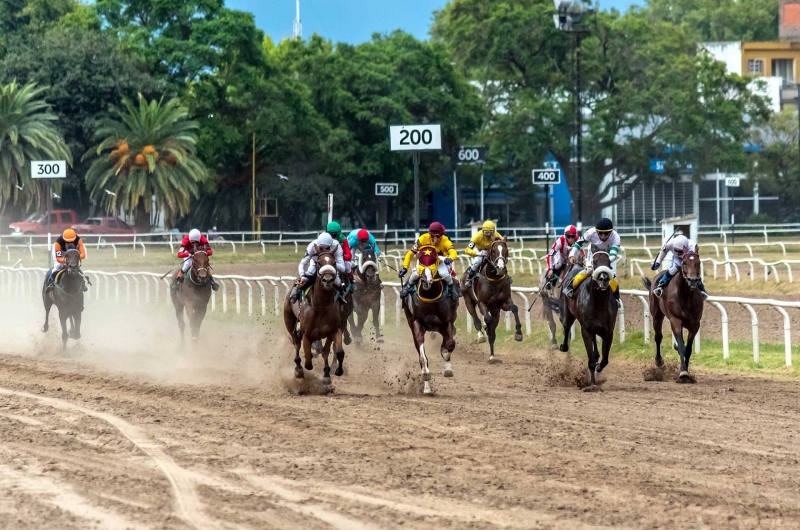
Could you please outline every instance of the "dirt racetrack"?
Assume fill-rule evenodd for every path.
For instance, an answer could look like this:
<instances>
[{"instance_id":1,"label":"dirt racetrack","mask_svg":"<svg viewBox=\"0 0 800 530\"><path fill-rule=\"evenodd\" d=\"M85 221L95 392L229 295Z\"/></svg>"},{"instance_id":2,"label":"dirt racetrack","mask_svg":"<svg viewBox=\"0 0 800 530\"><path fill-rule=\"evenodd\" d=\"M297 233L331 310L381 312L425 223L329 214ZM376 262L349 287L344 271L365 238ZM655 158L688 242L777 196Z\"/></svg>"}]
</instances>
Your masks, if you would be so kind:
<instances>
[{"instance_id":1,"label":"dirt racetrack","mask_svg":"<svg viewBox=\"0 0 800 530\"><path fill-rule=\"evenodd\" d=\"M603 393L582 393L572 380L586 360L578 353L569 367L563 354L535 348L523 353L501 354L503 364L488 366L483 346L466 344L463 333L453 357L454 379L441 377L442 359L432 357L435 397L419 396L416 357L402 332L383 345L347 349L345 377L334 380L334 392L322 396L312 377L302 389L291 379L292 353L275 320L238 322L218 316L206 323L200 348L178 345L173 317L167 308L129 309L87 304L82 345L61 353L57 348L59 328L43 337L38 307L18 304L1 310L4 335L0 368L0 528L62 529L111 528L215 529L262 528L361 530L379 528L797 528L800 524L799 435L800 387L795 380L771 380L697 371L698 385L644 382L642 366L611 360Z\"/></svg>"}]
</instances>

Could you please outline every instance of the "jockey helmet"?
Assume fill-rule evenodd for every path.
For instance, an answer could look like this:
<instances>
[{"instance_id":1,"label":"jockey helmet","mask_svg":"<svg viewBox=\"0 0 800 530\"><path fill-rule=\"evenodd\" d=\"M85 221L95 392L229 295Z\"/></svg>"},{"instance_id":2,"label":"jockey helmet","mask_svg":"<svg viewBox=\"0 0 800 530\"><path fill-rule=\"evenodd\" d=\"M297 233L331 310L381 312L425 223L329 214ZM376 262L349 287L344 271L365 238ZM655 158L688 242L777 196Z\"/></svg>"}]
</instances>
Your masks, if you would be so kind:
<instances>
[{"instance_id":1,"label":"jockey helmet","mask_svg":"<svg viewBox=\"0 0 800 530\"><path fill-rule=\"evenodd\" d=\"M65 242L74 242L77 236L75 231L73 229L69 228L63 232L62 236Z\"/></svg>"},{"instance_id":2,"label":"jockey helmet","mask_svg":"<svg viewBox=\"0 0 800 530\"><path fill-rule=\"evenodd\" d=\"M365 240L369 240L369 232L365 229L360 229L357 233L357 239L361 241Z\"/></svg>"},{"instance_id":3,"label":"jockey helmet","mask_svg":"<svg viewBox=\"0 0 800 530\"><path fill-rule=\"evenodd\" d=\"M341 226L338 222L333 221L327 224L326 230L329 234L338 236L341 232L342 231Z\"/></svg>"},{"instance_id":4,"label":"jockey helmet","mask_svg":"<svg viewBox=\"0 0 800 530\"><path fill-rule=\"evenodd\" d=\"M568 237L577 237L577 227L573 225L570 225L566 227L564 231L564 235Z\"/></svg>"},{"instance_id":5,"label":"jockey helmet","mask_svg":"<svg viewBox=\"0 0 800 530\"><path fill-rule=\"evenodd\" d=\"M430 224L428 231L431 235L443 235L446 231L445 227L439 222L434 222Z\"/></svg>"},{"instance_id":6,"label":"jockey helmet","mask_svg":"<svg viewBox=\"0 0 800 530\"><path fill-rule=\"evenodd\" d=\"M198 229L194 228L196 229L191 229L189 233L189 241L192 242L200 242L202 235L201 237L201 233Z\"/></svg>"},{"instance_id":7,"label":"jockey helmet","mask_svg":"<svg viewBox=\"0 0 800 530\"><path fill-rule=\"evenodd\" d=\"M600 233L607 233L613 231L613 224L611 220L607 218L601 218L597 223L595 227L596 231Z\"/></svg>"},{"instance_id":8,"label":"jockey helmet","mask_svg":"<svg viewBox=\"0 0 800 530\"><path fill-rule=\"evenodd\" d=\"M333 239L331 235L326 232L322 232L318 237L316 243L320 247L327 247L326 250L328 250L332 247L333 243Z\"/></svg>"},{"instance_id":9,"label":"jockey helmet","mask_svg":"<svg viewBox=\"0 0 800 530\"><path fill-rule=\"evenodd\" d=\"M489 220L486 220L482 225L481 230L484 231L490 231L494 232L496 230L496 226L494 222Z\"/></svg>"},{"instance_id":10,"label":"jockey helmet","mask_svg":"<svg viewBox=\"0 0 800 530\"><path fill-rule=\"evenodd\" d=\"M678 235L673 240L673 252L676 256L681 257L687 251L688 245L688 238L682 235Z\"/></svg>"}]
</instances>

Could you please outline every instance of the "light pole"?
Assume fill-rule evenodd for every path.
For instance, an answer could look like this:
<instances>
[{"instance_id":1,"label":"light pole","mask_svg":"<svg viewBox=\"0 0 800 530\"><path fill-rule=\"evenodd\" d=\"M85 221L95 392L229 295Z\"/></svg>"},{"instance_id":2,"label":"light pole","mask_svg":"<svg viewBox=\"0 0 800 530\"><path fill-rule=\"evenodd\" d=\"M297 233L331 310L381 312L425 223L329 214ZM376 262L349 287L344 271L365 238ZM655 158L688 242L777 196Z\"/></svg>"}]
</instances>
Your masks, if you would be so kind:
<instances>
[{"instance_id":1,"label":"light pole","mask_svg":"<svg viewBox=\"0 0 800 530\"><path fill-rule=\"evenodd\" d=\"M591 8L588 0L569 1L565 0L554 0L555 6L558 12L554 17L555 24L558 29L573 34L575 38L575 65L574 92L573 96L575 105L574 113L575 133L576 178L577 184L577 224L582 224L582 124L582 107L581 94L582 90L581 51L582 36L588 32L583 23L583 19L588 15L594 14L595 10Z\"/></svg>"}]
</instances>

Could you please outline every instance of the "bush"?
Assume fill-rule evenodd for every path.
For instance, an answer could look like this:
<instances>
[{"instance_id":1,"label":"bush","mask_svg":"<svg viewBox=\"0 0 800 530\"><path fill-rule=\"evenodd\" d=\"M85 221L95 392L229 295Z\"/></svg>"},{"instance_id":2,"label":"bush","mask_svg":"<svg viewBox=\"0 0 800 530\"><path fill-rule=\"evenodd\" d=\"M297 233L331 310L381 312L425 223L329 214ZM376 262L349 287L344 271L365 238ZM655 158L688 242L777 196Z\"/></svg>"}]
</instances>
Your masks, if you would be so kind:
<instances>
[{"instance_id":1,"label":"bush","mask_svg":"<svg viewBox=\"0 0 800 530\"><path fill-rule=\"evenodd\" d=\"M753 214L748 218L747 224L774 224L775 222L774 218L768 214L764 213L756 213L758 214Z\"/></svg>"}]
</instances>

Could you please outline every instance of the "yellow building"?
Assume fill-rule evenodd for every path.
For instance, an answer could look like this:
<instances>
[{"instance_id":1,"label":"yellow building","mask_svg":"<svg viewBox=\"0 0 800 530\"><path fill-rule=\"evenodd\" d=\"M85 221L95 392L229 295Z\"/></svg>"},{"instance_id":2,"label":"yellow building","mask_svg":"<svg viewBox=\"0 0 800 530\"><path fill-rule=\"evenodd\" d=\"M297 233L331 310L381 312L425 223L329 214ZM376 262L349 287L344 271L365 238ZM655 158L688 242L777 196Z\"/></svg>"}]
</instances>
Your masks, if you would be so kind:
<instances>
[{"instance_id":1,"label":"yellow building","mask_svg":"<svg viewBox=\"0 0 800 530\"><path fill-rule=\"evenodd\" d=\"M779 77L783 79L785 85L792 85L797 83L797 63L800 58L800 42L748 42L742 44L742 71L744 75L771 77Z\"/></svg>"}]
</instances>

